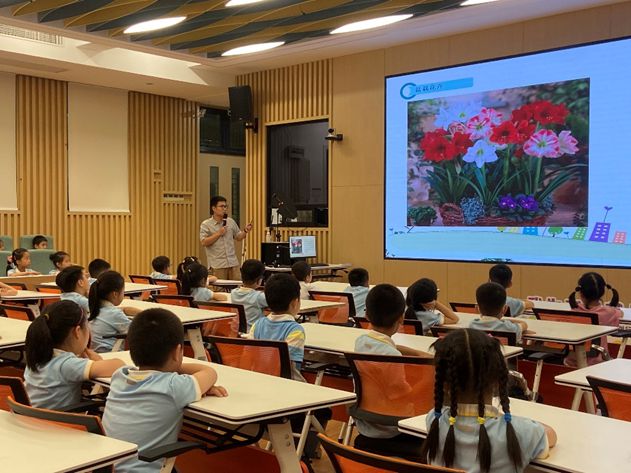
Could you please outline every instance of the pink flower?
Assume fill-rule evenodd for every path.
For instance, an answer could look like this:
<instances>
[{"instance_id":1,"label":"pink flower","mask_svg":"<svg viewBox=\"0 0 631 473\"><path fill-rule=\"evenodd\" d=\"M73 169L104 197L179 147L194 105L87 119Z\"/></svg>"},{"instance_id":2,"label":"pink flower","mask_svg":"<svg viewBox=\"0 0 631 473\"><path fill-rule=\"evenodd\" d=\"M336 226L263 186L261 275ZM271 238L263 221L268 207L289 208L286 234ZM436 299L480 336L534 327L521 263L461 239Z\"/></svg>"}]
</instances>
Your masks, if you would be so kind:
<instances>
[{"instance_id":1,"label":"pink flower","mask_svg":"<svg viewBox=\"0 0 631 473\"><path fill-rule=\"evenodd\" d=\"M480 117L489 121L491 125L496 126L494 125L499 125L502 121L503 117L502 113L498 112L494 109L490 108L482 108L479 114Z\"/></svg>"},{"instance_id":2,"label":"pink flower","mask_svg":"<svg viewBox=\"0 0 631 473\"><path fill-rule=\"evenodd\" d=\"M555 133L546 129L541 129L535 133L528 139L524 145L524 150L528 155L543 158L543 157L556 158L562 154L560 150L559 139Z\"/></svg>"},{"instance_id":3,"label":"pink flower","mask_svg":"<svg viewBox=\"0 0 631 473\"><path fill-rule=\"evenodd\" d=\"M465 124L458 122L453 122L453 123L449 125L448 129L449 133L453 135L459 132L465 134L467 133L467 128Z\"/></svg>"},{"instance_id":4,"label":"pink flower","mask_svg":"<svg viewBox=\"0 0 631 473\"><path fill-rule=\"evenodd\" d=\"M577 148L578 141L571 135L571 131L565 130L560 132L558 138L560 150L561 153L573 155L578 151L578 146Z\"/></svg>"},{"instance_id":5,"label":"pink flower","mask_svg":"<svg viewBox=\"0 0 631 473\"><path fill-rule=\"evenodd\" d=\"M467 125L467 131L470 135L470 139L474 140L491 137L490 136L492 132L491 124L488 118L483 118L480 114L475 116L468 120Z\"/></svg>"}]
</instances>

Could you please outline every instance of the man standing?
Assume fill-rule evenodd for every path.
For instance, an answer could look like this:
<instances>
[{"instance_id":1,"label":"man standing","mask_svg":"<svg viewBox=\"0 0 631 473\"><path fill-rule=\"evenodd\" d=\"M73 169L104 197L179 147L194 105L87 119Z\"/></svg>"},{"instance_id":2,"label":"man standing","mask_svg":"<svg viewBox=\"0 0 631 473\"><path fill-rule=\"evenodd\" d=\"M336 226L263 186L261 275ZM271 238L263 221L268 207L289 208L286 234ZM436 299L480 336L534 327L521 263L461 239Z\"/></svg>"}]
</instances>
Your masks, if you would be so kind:
<instances>
[{"instance_id":1,"label":"man standing","mask_svg":"<svg viewBox=\"0 0 631 473\"><path fill-rule=\"evenodd\" d=\"M213 275L220 279L241 280L239 262L236 255L234 240L242 241L253 228L250 223L241 231L235 221L227 216L228 207L226 198L222 196L213 196L210 202L212 214L210 218L202 222L200 228L200 240L206 251L208 267Z\"/></svg>"}]
</instances>

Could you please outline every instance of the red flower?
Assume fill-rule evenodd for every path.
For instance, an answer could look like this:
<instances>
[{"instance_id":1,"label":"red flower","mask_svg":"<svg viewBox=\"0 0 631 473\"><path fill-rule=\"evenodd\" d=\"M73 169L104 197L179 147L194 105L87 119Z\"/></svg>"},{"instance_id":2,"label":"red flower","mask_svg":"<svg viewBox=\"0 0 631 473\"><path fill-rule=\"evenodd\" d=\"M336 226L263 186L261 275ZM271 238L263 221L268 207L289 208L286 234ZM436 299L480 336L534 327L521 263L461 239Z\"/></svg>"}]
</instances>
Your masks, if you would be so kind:
<instances>
[{"instance_id":1,"label":"red flower","mask_svg":"<svg viewBox=\"0 0 631 473\"><path fill-rule=\"evenodd\" d=\"M523 121L516 122L515 125L518 136L517 143L522 144L529 139L531 135L535 132L536 126L528 121L522 120Z\"/></svg>"},{"instance_id":2,"label":"red flower","mask_svg":"<svg viewBox=\"0 0 631 473\"><path fill-rule=\"evenodd\" d=\"M502 145L515 144L519 142L519 135L515 126L511 121L506 121L493 128L490 138L490 141Z\"/></svg>"},{"instance_id":3,"label":"red flower","mask_svg":"<svg viewBox=\"0 0 631 473\"><path fill-rule=\"evenodd\" d=\"M446 138L446 130L442 129L439 129L433 132L427 132L421 141L420 146L424 153L424 159L428 161L440 162L453 159L457 154L454 144Z\"/></svg>"},{"instance_id":4,"label":"red flower","mask_svg":"<svg viewBox=\"0 0 631 473\"><path fill-rule=\"evenodd\" d=\"M522 147L521 146L514 150L513 156L517 158L522 158L524 154L524 151Z\"/></svg>"},{"instance_id":5,"label":"red flower","mask_svg":"<svg viewBox=\"0 0 631 473\"><path fill-rule=\"evenodd\" d=\"M548 101L540 101L533 104L533 116L536 121L543 125L550 124L564 124L569 111L563 104L555 105Z\"/></svg>"},{"instance_id":6,"label":"red flower","mask_svg":"<svg viewBox=\"0 0 631 473\"><path fill-rule=\"evenodd\" d=\"M452 139L452 143L456 150L457 154L461 154L464 155L473 144L473 142L470 138L470 134L459 132L454 132Z\"/></svg>"},{"instance_id":7,"label":"red flower","mask_svg":"<svg viewBox=\"0 0 631 473\"><path fill-rule=\"evenodd\" d=\"M524 121L530 121L533 117L533 112L532 105L526 104L521 107L512 111L511 118L513 122Z\"/></svg>"}]
</instances>

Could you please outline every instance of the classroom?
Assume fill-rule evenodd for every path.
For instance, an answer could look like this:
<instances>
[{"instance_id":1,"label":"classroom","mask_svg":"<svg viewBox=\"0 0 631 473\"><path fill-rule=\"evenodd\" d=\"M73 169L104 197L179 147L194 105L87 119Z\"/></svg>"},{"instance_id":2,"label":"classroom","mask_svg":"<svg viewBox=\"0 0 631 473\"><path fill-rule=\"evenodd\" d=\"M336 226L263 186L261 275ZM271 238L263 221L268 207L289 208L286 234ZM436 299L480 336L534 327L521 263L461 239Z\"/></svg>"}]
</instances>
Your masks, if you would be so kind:
<instances>
[{"instance_id":1,"label":"classroom","mask_svg":"<svg viewBox=\"0 0 631 473\"><path fill-rule=\"evenodd\" d=\"M630 125L631 0L198 0L192 1L0 0L0 394L1 470L33 472L217 472L346 473L382 471L439 473L631 471L631 346L631 204L629 146L621 136Z\"/></svg>"}]
</instances>

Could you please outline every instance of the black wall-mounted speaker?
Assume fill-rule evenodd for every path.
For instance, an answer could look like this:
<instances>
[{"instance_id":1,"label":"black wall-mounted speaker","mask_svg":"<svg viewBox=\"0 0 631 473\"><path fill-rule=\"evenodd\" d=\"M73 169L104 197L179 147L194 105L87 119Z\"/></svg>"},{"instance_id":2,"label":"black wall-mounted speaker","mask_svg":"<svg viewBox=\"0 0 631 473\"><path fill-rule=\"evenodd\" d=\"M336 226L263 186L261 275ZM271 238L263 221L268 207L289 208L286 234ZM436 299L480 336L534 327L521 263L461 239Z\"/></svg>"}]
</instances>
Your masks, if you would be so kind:
<instances>
[{"instance_id":1,"label":"black wall-mounted speaker","mask_svg":"<svg viewBox=\"0 0 631 473\"><path fill-rule=\"evenodd\" d=\"M229 93L229 99L231 114L231 121L243 121L249 123L253 121L252 96L251 87L247 85L245 86L241 86L229 87L228 91Z\"/></svg>"}]
</instances>

